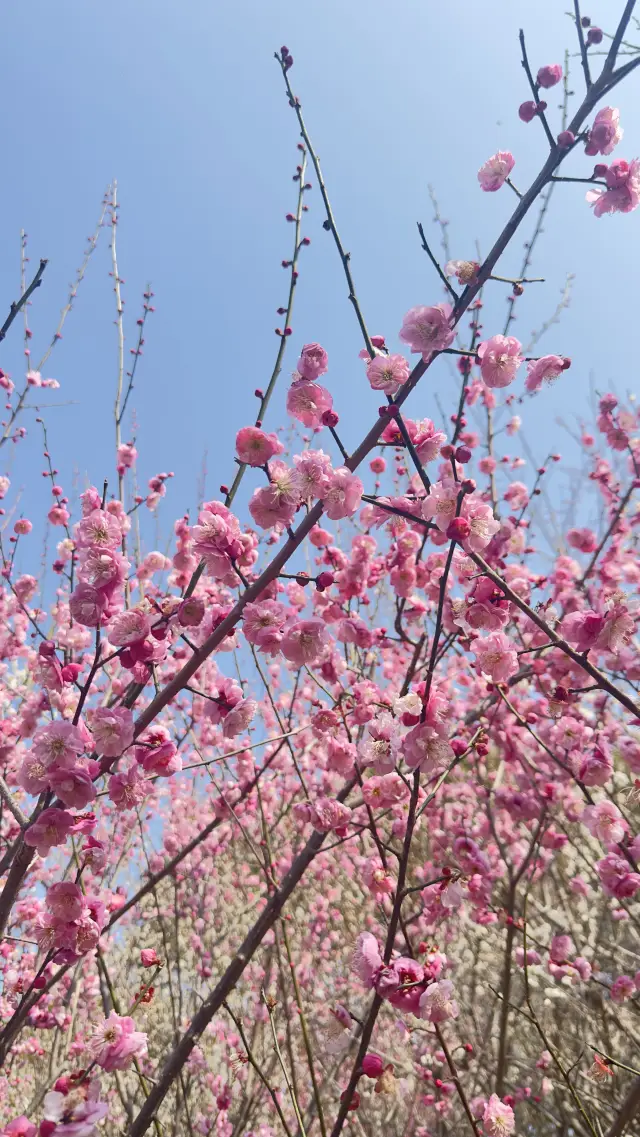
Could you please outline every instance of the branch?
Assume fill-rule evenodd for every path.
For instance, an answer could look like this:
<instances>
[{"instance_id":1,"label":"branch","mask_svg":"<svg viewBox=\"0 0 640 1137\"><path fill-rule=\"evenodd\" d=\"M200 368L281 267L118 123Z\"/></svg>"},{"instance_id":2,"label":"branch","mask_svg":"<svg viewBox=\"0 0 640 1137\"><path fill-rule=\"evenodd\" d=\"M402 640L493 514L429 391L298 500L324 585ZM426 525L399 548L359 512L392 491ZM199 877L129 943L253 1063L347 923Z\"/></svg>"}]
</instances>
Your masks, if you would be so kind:
<instances>
[{"instance_id":1,"label":"branch","mask_svg":"<svg viewBox=\"0 0 640 1137\"><path fill-rule=\"evenodd\" d=\"M619 689L596 667L588 659L586 655L578 653L564 640L524 601L495 573L480 555L470 550L467 554L476 563L503 594L532 620L535 625L545 633L554 644L595 680L600 688L604 690L620 703L636 718L640 719L640 706Z\"/></svg>"},{"instance_id":2,"label":"branch","mask_svg":"<svg viewBox=\"0 0 640 1137\"><path fill-rule=\"evenodd\" d=\"M315 831L300 854L294 860L279 889L274 892L258 919L245 938L230 965L191 1021L185 1033L169 1055L139 1114L127 1131L127 1137L142 1137L147 1129L175 1079L183 1068L201 1035L234 988L267 933L277 920L284 906L308 867L322 847L326 834ZM337 799L343 802L355 784L354 778L347 782Z\"/></svg>"},{"instance_id":3,"label":"branch","mask_svg":"<svg viewBox=\"0 0 640 1137\"><path fill-rule=\"evenodd\" d=\"M602 75L609 74L613 72L618 52L635 6L636 0L628 0L624 10L603 67Z\"/></svg>"},{"instance_id":4,"label":"branch","mask_svg":"<svg viewBox=\"0 0 640 1137\"><path fill-rule=\"evenodd\" d=\"M422 224L417 221L417 226L421 239L422 247L429 257L440 278L453 299L454 303L458 302L459 297L430 248L426 238Z\"/></svg>"},{"instance_id":5,"label":"branch","mask_svg":"<svg viewBox=\"0 0 640 1137\"><path fill-rule=\"evenodd\" d=\"M33 292L40 286L43 274L48 263L48 259L41 259L39 267L32 282L22 295L19 300L11 303L9 314L3 325L0 329L0 342L3 341L11 325L18 314L28 301Z\"/></svg>"},{"instance_id":6,"label":"branch","mask_svg":"<svg viewBox=\"0 0 640 1137\"><path fill-rule=\"evenodd\" d=\"M575 19L580 49L581 59L587 91L592 85L587 50L582 27L579 0L574 0L574 7Z\"/></svg>"},{"instance_id":7,"label":"branch","mask_svg":"<svg viewBox=\"0 0 640 1137\"><path fill-rule=\"evenodd\" d=\"M522 54L522 58L521 62L526 74L535 103L538 105L539 101L539 90L538 86L533 78L528 59L525 42L524 31L520 28L519 35L519 40ZM541 121L551 149L556 149L556 142L551 131L544 110L539 110L537 116Z\"/></svg>"}]
</instances>

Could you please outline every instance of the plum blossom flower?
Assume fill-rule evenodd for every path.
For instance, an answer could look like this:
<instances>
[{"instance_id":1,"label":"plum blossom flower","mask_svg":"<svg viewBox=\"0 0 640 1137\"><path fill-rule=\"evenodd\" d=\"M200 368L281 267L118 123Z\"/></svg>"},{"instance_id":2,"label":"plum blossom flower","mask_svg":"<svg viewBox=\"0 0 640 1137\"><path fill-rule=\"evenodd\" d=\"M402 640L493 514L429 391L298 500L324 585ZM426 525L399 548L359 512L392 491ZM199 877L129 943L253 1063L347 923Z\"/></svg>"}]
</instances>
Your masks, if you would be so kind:
<instances>
[{"instance_id":1,"label":"plum blossom flower","mask_svg":"<svg viewBox=\"0 0 640 1137\"><path fill-rule=\"evenodd\" d=\"M605 893L618 899L627 899L633 897L640 887L640 873L632 872L626 859L616 853L609 853L595 865Z\"/></svg>"},{"instance_id":2,"label":"plum blossom flower","mask_svg":"<svg viewBox=\"0 0 640 1137\"><path fill-rule=\"evenodd\" d=\"M560 626L562 634L569 644L573 645L581 652L590 650L596 643L604 627L604 617L592 610L586 610L570 613L563 618Z\"/></svg>"},{"instance_id":3,"label":"plum blossom flower","mask_svg":"<svg viewBox=\"0 0 640 1137\"><path fill-rule=\"evenodd\" d=\"M47 724L36 731L33 739L32 754L47 767L58 766L58 767L75 765L77 758L85 749L85 740L79 729L68 722L58 720Z\"/></svg>"},{"instance_id":4,"label":"plum blossom flower","mask_svg":"<svg viewBox=\"0 0 640 1137\"><path fill-rule=\"evenodd\" d=\"M364 932L358 936L352 959L352 969L367 986L372 987L376 976L383 963L378 944L372 933Z\"/></svg>"},{"instance_id":5,"label":"plum blossom flower","mask_svg":"<svg viewBox=\"0 0 640 1137\"><path fill-rule=\"evenodd\" d=\"M29 1121L27 1117L23 1114L12 1121L1 1131L0 1137L36 1137L37 1133L36 1126ZM7 974L5 971L5 985Z\"/></svg>"},{"instance_id":6,"label":"plum blossom flower","mask_svg":"<svg viewBox=\"0 0 640 1137\"><path fill-rule=\"evenodd\" d=\"M416 961L407 957L398 957L389 964L381 969L375 981L376 992L393 1005L405 1013L419 1014L419 1005L421 994L421 986L425 975L424 967Z\"/></svg>"},{"instance_id":7,"label":"plum blossom flower","mask_svg":"<svg viewBox=\"0 0 640 1137\"><path fill-rule=\"evenodd\" d=\"M239 461L248 465L258 467L263 466L275 456L283 451L284 446L273 432L269 434L254 426L245 426L239 430L236 436L236 453Z\"/></svg>"},{"instance_id":8,"label":"plum blossom flower","mask_svg":"<svg viewBox=\"0 0 640 1137\"><path fill-rule=\"evenodd\" d=\"M610 155L623 136L623 129L619 126L620 114L619 109L610 107L603 107L596 114L593 125L590 130L585 148L585 154L589 156L602 155Z\"/></svg>"},{"instance_id":9,"label":"plum blossom flower","mask_svg":"<svg viewBox=\"0 0 640 1137\"><path fill-rule=\"evenodd\" d=\"M138 765L132 764L127 771L118 773L111 776L108 783L108 796L119 812L133 809L143 801L148 792L147 781L142 777Z\"/></svg>"},{"instance_id":10,"label":"plum blossom flower","mask_svg":"<svg viewBox=\"0 0 640 1137\"><path fill-rule=\"evenodd\" d=\"M110 513L102 509L95 509L83 517L76 527L74 535L77 548L116 548L122 539L122 531L117 519Z\"/></svg>"},{"instance_id":11,"label":"plum blossom flower","mask_svg":"<svg viewBox=\"0 0 640 1137\"><path fill-rule=\"evenodd\" d=\"M396 760L392 743L394 728L394 722L390 715L383 713L367 726L369 736L360 745L360 753L363 765L372 765L378 774L382 775L394 770Z\"/></svg>"},{"instance_id":12,"label":"plum blossom flower","mask_svg":"<svg viewBox=\"0 0 640 1137\"><path fill-rule=\"evenodd\" d=\"M46 857L53 847L64 843L75 822L73 815L56 807L51 807L42 811L35 821L25 832L24 839L27 844L35 847L40 857Z\"/></svg>"},{"instance_id":13,"label":"plum blossom flower","mask_svg":"<svg viewBox=\"0 0 640 1137\"><path fill-rule=\"evenodd\" d=\"M300 667L314 663L323 653L328 641L326 625L322 619L314 617L294 622L286 629L282 640L281 649L286 658Z\"/></svg>"},{"instance_id":14,"label":"plum blossom flower","mask_svg":"<svg viewBox=\"0 0 640 1137\"><path fill-rule=\"evenodd\" d=\"M282 638L282 630L287 619L287 609L281 602L273 600L265 600L246 605L243 611L243 632L248 642L254 644L260 651L270 654L277 654Z\"/></svg>"},{"instance_id":15,"label":"plum blossom flower","mask_svg":"<svg viewBox=\"0 0 640 1137\"><path fill-rule=\"evenodd\" d=\"M587 805L582 815L582 819L591 834L596 837L604 844L615 844L623 840L627 829L627 825L620 811L614 803L609 801L601 801L594 805Z\"/></svg>"},{"instance_id":16,"label":"plum blossom flower","mask_svg":"<svg viewBox=\"0 0 640 1137\"><path fill-rule=\"evenodd\" d=\"M77 766L72 768L58 768L49 772L49 784L65 806L77 809L83 809L98 796L91 775L88 770Z\"/></svg>"},{"instance_id":17,"label":"plum blossom flower","mask_svg":"<svg viewBox=\"0 0 640 1137\"><path fill-rule=\"evenodd\" d=\"M107 598L101 590L86 582L81 581L76 586L69 598L69 606L71 615L76 622L85 627L97 627L100 623L102 615L107 605Z\"/></svg>"},{"instance_id":18,"label":"plum blossom flower","mask_svg":"<svg viewBox=\"0 0 640 1137\"><path fill-rule=\"evenodd\" d=\"M597 547L598 543L596 535L590 528L573 528L567 531L566 537L568 545L584 553L593 553Z\"/></svg>"},{"instance_id":19,"label":"plum blossom flower","mask_svg":"<svg viewBox=\"0 0 640 1137\"><path fill-rule=\"evenodd\" d=\"M422 503L422 515L427 520L432 520L441 531L445 532L456 514L459 486L451 479L446 481L439 481L432 484L429 494Z\"/></svg>"},{"instance_id":20,"label":"plum blossom flower","mask_svg":"<svg viewBox=\"0 0 640 1137\"><path fill-rule=\"evenodd\" d=\"M316 343L310 343L303 346L300 357L296 365L297 372L306 380L314 381L327 372L328 368L328 355L325 349Z\"/></svg>"},{"instance_id":21,"label":"plum blossom flower","mask_svg":"<svg viewBox=\"0 0 640 1137\"><path fill-rule=\"evenodd\" d=\"M49 786L49 769L45 766L44 762L40 759L31 751L26 755L18 774L17 780L19 785L30 794L38 794Z\"/></svg>"},{"instance_id":22,"label":"plum blossom flower","mask_svg":"<svg viewBox=\"0 0 640 1137\"><path fill-rule=\"evenodd\" d=\"M514 1112L511 1106L502 1101L494 1092L490 1097L484 1109L483 1122L488 1137L508 1137L515 1132L515 1121Z\"/></svg>"},{"instance_id":23,"label":"plum blossom flower","mask_svg":"<svg viewBox=\"0 0 640 1137\"><path fill-rule=\"evenodd\" d=\"M492 681L498 683L503 682L510 678L518 670L518 661L516 651L508 637L503 632L494 632L487 636L476 639L473 644L473 649L479 669L490 676Z\"/></svg>"},{"instance_id":24,"label":"plum blossom flower","mask_svg":"<svg viewBox=\"0 0 640 1137\"><path fill-rule=\"evenodd\" d=\"M613 774L613 760L607 749L603 744L586 753L579 751L571 752L570 757L571 765L580 781L587 786L604 786Z\"/></svg>"},{"instance_id":25,"label":"plum blossom flower","mask_svg":"<svg viewBox=\"0 0 640 1137\"><path fill-rule=\"evenodd\" d=\"M110 621L107 633L107 640L114 646L119 647L126 646L144 639L149 635L151 624L149 613L141 606L128 609L119 613Z\"/></svg>"},{"instance_id":26,"label":"plum blossom flower","mask_svg":"<svg viewBox=\"0 0 640 1137\"><path fill-rule=\"evenodd\" d=\"M270 528L278 524L289 525L300 502L299 486L296 471L287 467L284 463L277 460L269 464L270 485L255 490L249 503L249 509L254 520L261 528Z\"/></svg>"},{"instance_id":27,"label":"plum blossom flower","mask_svg":"<svg viewBox=\"0 0 640 1137\"><path fill-rule=\"evenodd\" d=\"M97 1132L96 1125L109 1113L107 1104L99 1101L99 1083L95 1080L88 1083L84 1082L63 1091L55 1089L47 1093L43 1101L45 1123L55 1124L55 1130L47 1129L46 1133L53 1133L57 1137L94 1137ZM40 1132L44 1134L45 1130L42 1126Z\"/></svg>"},{"instance_id":28,"label":"plum blossom flower","mask_svg":"<svg viewBox=\"0 0 640 1137\"><path fill-rule=\"evenodd\" d=\"M147 1034L135 1030L134 1020L128 1016L120 1016L113 1011L90 1039L88 1046L92 1059L107 1072L129 1069L134 1057L141 1058L147 1055Z\"/></svg>"},{"instance_id":29,"label":"plum blossom flower","mask_svg":"<svg viewBox=\"0 0 640 1137\"><path fill-rule=\"evenodd\" d=\"M617 1004L621 1004L630 998L635 994L635 985L633 980L630 976L622 975L615 979L610 990L610 996L612 1001Z\"/></svg>"},{"instance_id":30,"label":"plum blossom flower","mask_svg":"<svg viewBox=\"0 0 640 1137\"><path fill-rule=\"evenodd\" d=\"M491 388L503 388L511 384L515 379L517 371L523 360L521 353L522 347L521 343L513 336L496 335L481 343L478 348L478 355L482 377L486 385Z\"/></svg>"},{"instance_id":31,"label":"plum blossom flower","mask_svg":"<svg viewBox=\"0 0 640 1137\"><path fill-rule=\"evenodd\" d=\"M568 359L555 355L547 355L528 363L527 376L525 383L526 390L532 392L540 388L543 382L552 382L566 369L570 362Z\"/></svg>"},{"instance_id":32,"label":"plum blossom flower","mask_svg":"<svg viewBox=\"0 0 640 1137\"><path fill-rule=\"evenodd\" d=\"M399 354L386 355L376 355L367 366L367 375L371 388L393 396L406 381L410 373L409 364L405 357Z\"/></svg>"},{"instance_id":33,"label":"plum blossom flower","mask_svg":"<svg viewBox=\"0 0 640 1137\"><path fill-rule=\"evenodd\" d=\"M320 497L327 477L332 473L331 457L321 450L307 450L300 454L294 455L294 461L297 490L302 500L306 501L312 498Z\"/></svg>"},{"instance_id":34,"label":"plum blossom flower","mask_svg":"<svg viewBox=\"0 0 640 1137\"><path fill-rule=\"evenodd\" d=\"M399 802L406 800L409 794L409 790L404 780L397 773L391 772L383 775L374 775L364 781L362 789L363 799L371 807L386 808Z\"/></svg>"},{"instance_id":35,"label":"plum blossom flower","mask_svg":"<svg viewBox=\"0 0 640 1137\"><path fill-rule=\"evenodd\" d=\"M236 736L244 731L255 716L257 709L257 703L251 699L243 699L233 708L225 718L223 724L223 734L225 738L231 738Z\"/></svg>"},{"instance_id":36,"label":"plum blossom flower","mask_svg":"<svg viewBox=\"0 0 640 1137\"><path fill-rule=\"evenodd\" d=\"M515 166L515 160L510 152L504 151L499 151L487 160L480 169L477 176L482 190L486 192L494 192L501 188Z\"/></svg>"},{"instance_id":37,"label":"plum blossom flower","mask_svg":"<svg viewBox=\"0 0 640 1137\"><path fill-rule=\"evenodd\" d=\"M47 890L45 903L56 919L68 922L78 920L83 912L84 900L82 892L78 885L70 881L64 881L51 885Z\"/></svg>"},{"instance_id":38,"label":"plum blossom flower","mask_svg":"<svg viewBox=\"0 0 640 1137\"><path fill-rule=\"evenodd\" d=\"M453 983L447 979L437 981L429 985L420 997L420 1017L435 1023L440 1023L452 1018L457 1018L459 1013L459 1007L453 996Z\"/></svg>"},{"instance_id":39,"label":"plum blossom flower","mask_svg":"<svg viewBox=\"0 0 640 1137\"><path fill-rule=\"evenodd\" d=\"M475 552L481 552L488 545L492 538L500 530L500 523L494 518L491 508L488 503L482 501L474 495L466 495L462 502L461 517L469 523L469 534L463 542L463 549Z\"/></svg>"},{"instance_id":40,"label":"plum blossom flower","mask_svg":"<svg viewBox=\"0 0 640 1137\"><path fill-rule=\"evenodd\" d=\"M336 469L328 476L322 489L321 497L326 515L333 520L350 517L357 511L361 502L364 489L363 484L359 477L343 466Z\"/></svg>"},{"instance_id":41,"label":"plum blossom flower","mask_svg":"<svg viewBox=\"0 0 640 1137\"><path fill-rule=\"evenodd\" d=\"M133 741L134 724L132 711L124 707L99 707L93 713L91 720L91 726L94 747L97 753L103 756L111 758L119 757L130 746Z\"/></svg>"},{"instance_id":42,"label":"plum blossom flower","mask_svg":"<svg viewBox=\"0 0 640 1137\"><path fill-rule=\"evenodd\" d=\"M640 159L633 159L630 163L622 159L616 159L610 166L605 175L606 189L599 186L587 192L586 199L588 203L594 207L594 216L599 217L606 213L622 212L627 213L635 210L640 203Z\"/></svg>"},{"instance_id":43,"label":"plum blossom flower","mask_svg":"<svg viewBox=\"0 0 640 1137\"><path fill-rule=\"evenodd\" d=\"M479 262L464 260L450 260L444 267L444 272L447 277L455 275L458 283L464 286L474 283L480 266Z\"/></svg>"},{"instance_id":44,"label":"plum blossom flower","mask_svg":"<svg viewBox=\"0 0 640 1137\"><path fill-rule=\"evenodd\" d=\"M350 820L352 811L348 806L334 799L319 796L310 806L310 820L314 828L322 832L328 832L332 830L342 831Z\"/></svg>"},{"instance_id":45,"label":"plum blossom flower","mask_svg":"<svg viewBox=\"0 0 640 1137\"><path fill-rule=\"evenodd\" d=\"M333 408L333 400L329 391L321 385L306 379L301 379L292 383L287 393L286 408L288 413L309 428L321 427L322 422L322 415Z\"/></svg>"},{"instance_id":46,"label":"plum blossom flower","mask_svg":"<svg viewBox=\"0 0 640 1137\"><path fill-rule=\"evenodd\" d=\"M449 304L441 304L430 307L420 306L412 308L406 314L398 337L410 346L413 353L420 353L424 358L428 358L432 352L449 347L454 338L454 332L450 324L452 309Z\"/></svg>"},{"instance_id":47,"label":"plum blossom flower","mask_svg":"<svg viewBox=\"0 0 640 1137\"><path fill-rule=\"evenodd\" d=\"M418 769L427 773L432 773L443 768L453 758L454 753L448 742L438 734L434 728L427 723L421 723L410 730L403 740L402 749L407 766L413 770Z\"/></svg>"}]
</instances>

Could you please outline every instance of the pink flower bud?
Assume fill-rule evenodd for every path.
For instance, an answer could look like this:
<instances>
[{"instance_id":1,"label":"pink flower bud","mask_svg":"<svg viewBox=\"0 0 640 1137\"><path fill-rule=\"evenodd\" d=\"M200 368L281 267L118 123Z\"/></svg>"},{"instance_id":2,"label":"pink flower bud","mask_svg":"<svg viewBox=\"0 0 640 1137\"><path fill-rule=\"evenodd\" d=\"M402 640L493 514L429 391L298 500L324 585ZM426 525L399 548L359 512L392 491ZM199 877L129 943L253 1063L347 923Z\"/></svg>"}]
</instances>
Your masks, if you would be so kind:
<instances>
[{"instance_id":1,"label":"pink flower bud","mask_svg":"<svg viewBox=\"0 0 640 1137\"><path fill-rule=\"evenodd\" d=\"M380 1057L371 1053L369 1053L364 1056L362 1063L362 1072L365 1076L373 1079L377 1078L382 1074L384 1067L384 1063Z\"/></svg>"},{"instance_id":2,"label":"pink flower bud","mask_svg":"<svg viewBox=\"0 0 640 1137\"><path fill-rule=\"evenodd\" d=\"M518 115L523 122L528 123L533 120L537 113L537 104L530 100L524 102L519 106Z\"/></svg>"},{"instance_id":3,"label":"pink flower bud","mask_svg":"<svg viewBox=\"0 0 640 1137\"><path fill-rule=\"evenodd\" d=\"M542 66L537 73L537 81L538 85L544 88L549 88L554 86L562 79L562 66L558 64Z\"/></svg>"},{"instance_id":4,"label":"pink flower bud","mask_svg":"<svg viewBox=\"0 0 640 1137\"><path fill-rule=\"evenodd\" d=\"M446 531L446 535L449 540L453 540L461 542L468 538L471 530L469 521L463 517L455 517L449 524Z\"/></svg>"}]
</instances>

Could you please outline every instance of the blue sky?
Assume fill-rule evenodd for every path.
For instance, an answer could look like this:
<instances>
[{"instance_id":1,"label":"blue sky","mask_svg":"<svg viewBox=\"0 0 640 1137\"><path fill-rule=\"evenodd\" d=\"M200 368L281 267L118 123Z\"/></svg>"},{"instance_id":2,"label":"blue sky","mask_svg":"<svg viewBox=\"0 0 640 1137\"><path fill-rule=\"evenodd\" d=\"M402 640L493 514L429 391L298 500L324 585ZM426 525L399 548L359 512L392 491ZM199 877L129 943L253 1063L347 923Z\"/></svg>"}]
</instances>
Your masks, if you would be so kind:
<instances>
[{"instance_id":1,"label":"blue sky","mask_svg":"<svg viewBox=\"0 0 640 1137\"><path fill-rule=\"evenodd\" d=\"M4 115L0 277L0 316L19 290L19 228L28 230L32 271L42 255L50 262L29 314L36 360L52 332L107 184L117 176L120 196L119 259L126 304L127 347L133 346L142 291L151 280L156 311L150 322L134 399L141 482L160 469L177 473L147 545L155 546L175 516L196 503L198 481L206 454L208 497L233 476L233 437L255 412L254 388L267 383L278 343L273 331L288 283L279 262L289 253L292 232L284 216L294 205L297 129L272 52L286 42L296 59L291 76L322 164L341 235L348 250L366 322L395 346L403 313L414 304L439 302L443 293L417 240L416 221L421 219L437 244L427 186L432 183L448 220L453 256L473 256L476 238L486 252L514 206L511 191L483 195L475 179L478 166L499 147L514 151L516 184L525 187L544 159L545 143L540 123L521 124L516 107L529 95L519 58L517 27L525 27L532 66L563 60L564 48L576 49L565 0L451 0L446 6L423 0L182 0L113 0L108 9L93 0L23 0L3 13ZM555 420L588 416L589 384L624 392L635 387L639 213L596 220L584 200L584 186L559 186L533 268L548 283L528 288L513 331L524 341L554 311L568 273L575 273L571 306L540 347L573 357L564 379L526 406L526 441L539 462L551 446L568 451L567 437ZM46 372L62 384L46 401L73 403L47 412L51 451L66 490L113 476L113 401L117 365L107 230ZM323 231L320 198L314 183L305 229L313 242L304 255L283 385L303 342L317 339L330 351L330 384L347 444L356 444L371 424L379 399L365 384L358 352L362 346L331 237ZM28 440L0 452L0 472L10 472L24 512L35 520L50 500L42 478L41 442L30 414ZM441 361L411 399L409 414L438 418L435 390L449 414L459 381ZM626 133L617 155L630 159L640 153L640 105L637 74L615 95ZM23 365L21 335L16 325L0 351L0 364L18 382ZM485 309L485 333L501 331L506 288L495 284ZM498 267L507 276L517 271L528 231L522 231ZM623 7L618 0L591 12L605 24ZM582 74L573 56L571 86L581 98ZM269 427L283 421L281 396L270 411ZM549 98L551 120L557 128L559 88ZM590 173L590 161L574 155L573 172Z\"/></svg>"}]
</instances>

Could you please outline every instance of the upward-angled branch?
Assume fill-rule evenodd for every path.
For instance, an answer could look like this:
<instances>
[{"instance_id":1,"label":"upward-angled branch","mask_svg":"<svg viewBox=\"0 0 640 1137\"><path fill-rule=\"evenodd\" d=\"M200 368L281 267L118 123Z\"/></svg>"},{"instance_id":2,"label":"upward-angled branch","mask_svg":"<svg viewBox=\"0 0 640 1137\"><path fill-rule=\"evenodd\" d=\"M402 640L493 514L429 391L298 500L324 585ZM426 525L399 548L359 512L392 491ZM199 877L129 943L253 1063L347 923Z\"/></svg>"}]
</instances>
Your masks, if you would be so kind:
<instances>
[{"instance_id":1,"label":"upward-angled branch","mask_svg":"<svg viewBox=\"0 0 640 1137\"><path fill-rule=\"evenodd\" d=\"M40 286L43 274L48 263L48 259L41 259L38 269L31 283L22 295L18 301L12 302L8 316L4 323L0 329L0 343L4 340L9 329L18 314L28 301L35 290Z\"/></svg>"}]
</instances>

